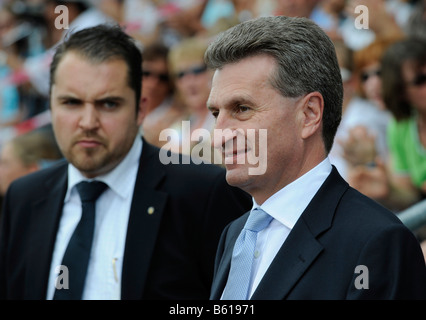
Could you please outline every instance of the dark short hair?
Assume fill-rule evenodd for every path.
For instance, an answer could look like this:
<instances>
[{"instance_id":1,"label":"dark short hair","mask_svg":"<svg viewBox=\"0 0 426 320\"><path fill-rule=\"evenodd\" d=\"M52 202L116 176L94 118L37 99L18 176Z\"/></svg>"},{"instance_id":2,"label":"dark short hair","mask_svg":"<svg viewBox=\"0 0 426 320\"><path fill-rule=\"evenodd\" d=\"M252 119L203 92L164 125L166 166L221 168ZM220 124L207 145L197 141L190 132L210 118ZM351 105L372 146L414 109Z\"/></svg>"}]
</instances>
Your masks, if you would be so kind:
<instances>
[{"instance_id":1,"label":"dark short hair","mask_svg":"<svg viewBox=\"0 0 426 320\"><path fill-rule=\"evenodd\" d=\"M417 70L426 65L426 40L418 38L406 38L395 43L386 50L381 62L381 72L383 99L386 106L393 115L397 121L410 118L413 114L411 102L406 98L406 86L405 81L402 75L402 68L404 63L408 61L413 62Z\"/></svg>"},{"instance_id":2,"label":"dark short hair","mask_svg":"<svg viewBox=\"0 0 426 320\"><path fill-rule=\"evenodd\" d=\"M94 63L100 63L114 59L122 59L126 64L128 68L128 84L135 92L136 111L137 110L141 95L142 73L142 54L134 39L125 33L123 29L118 25L106 24L102 24L94 27L83 29L70 35L67 39L58 46L54 55L50 68L50 92L55 80L55 72L60 62L68 52L75 52L79 54L83 57Z\"/></svg>"},{"instance_id":3,"label":"dark short hair","mask_svg":"<svg viewBox=\"0 0 426 320\"><path fill-rule=\"evenodd\" d=\"M264 54L273 57L277 64L277 69L270 80L273 87L277 89L284 97L299 97L314 91L320 92L324 99L323 125L322 134L325 148L328 153L331 149L336 131L341 120L343 95L343 86L339 67L333 43L321 28L309 19L280 16L262 17L241 23L221 33L210 44L205 54L205 62L211 69L221 69L224 65L240 61L247 57Z\"/></svg>"}]
</instances>

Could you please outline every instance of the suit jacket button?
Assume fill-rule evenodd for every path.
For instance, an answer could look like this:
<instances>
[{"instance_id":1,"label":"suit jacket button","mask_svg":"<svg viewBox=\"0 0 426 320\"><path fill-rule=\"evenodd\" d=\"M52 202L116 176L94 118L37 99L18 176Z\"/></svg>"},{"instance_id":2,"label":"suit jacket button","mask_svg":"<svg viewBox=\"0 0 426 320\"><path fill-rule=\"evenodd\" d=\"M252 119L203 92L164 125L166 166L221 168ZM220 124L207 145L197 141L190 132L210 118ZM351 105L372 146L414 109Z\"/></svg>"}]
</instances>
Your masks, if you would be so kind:
<instances>
[{"instance_id":1,"label":"suit jacket button","mask_svg":"<svg viewBox=\"0 0 426 320\"><path fill-rule=\"evenodd\" d=\"M147 211L148 214L151 215L153 214L155 210L154 207L152 207L152 206L148 208Z\"/></svg>"}]
</instances>

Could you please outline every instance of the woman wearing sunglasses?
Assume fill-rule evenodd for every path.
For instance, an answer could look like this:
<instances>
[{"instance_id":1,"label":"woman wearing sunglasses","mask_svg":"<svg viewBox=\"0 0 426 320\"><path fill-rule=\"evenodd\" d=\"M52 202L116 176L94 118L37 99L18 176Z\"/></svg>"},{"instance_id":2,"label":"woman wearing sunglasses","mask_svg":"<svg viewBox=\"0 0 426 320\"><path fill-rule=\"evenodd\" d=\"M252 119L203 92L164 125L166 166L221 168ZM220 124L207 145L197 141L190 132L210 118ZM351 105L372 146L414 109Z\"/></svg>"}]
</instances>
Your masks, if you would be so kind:
<instances>
[{"instance_id":1,"label":"woman wearing sunglasses","mask_svg":"<svg viewBox=\"0 0 426 320\"><path fill-rule=\"evenodd\" d=\"M336 166L343 177L347 178L352 167L371 163L378 154L382 159L387 160L389 152L387 142L387 127L392 114L385 107L382 96L381 61L384 53L389 46L400 38L378 38L366 47L351 54L346 52L347 57L351 62L346 62L352 69L351 75L346 77L342 72L342 78L344 85L344 91L347 97L343 106L342 120L336 135L336 141L331 152L332 162ZM339 55L341 49L336 49Z\"/></svg>"},{"instance_id":2,"label":"woman wearing sunglasses","mask_svg":"<svg viewBox=\"0 0 426 320\"><path fill-rule=\"evenodd\" d=\"M205 162L213 162L214 149L211 146L211 142L198 137L196 130L212 133L214 128L215 119L207 108L206 103L209 96L211 85L212 71L208 70L204 62L204 54L208 44L207 40L201 37L190 37L183 40L179 43L171 47L168 58L172 79L176 88L177 99L183 106L186 112L185 118L177 122L171 127L178 133L179 137L178 145L174 144L172 139L168 144L172 150L186 154L196 155ZM202 153L192 152L193 148L197 145L199 150L210 150L210 152ZM189 139L185 133L189 133L191 141L184 141ZM189 127L189 132L185 129ZM190 144L189 148L185 147Z\"/></svg>"},{"instance_id":3,"label":"woman wearing sunglasses","mask_svg":"<svg viewBox=\"0 0 426 320\"><path fill-rule=\"evenodd\" d=\"M390 160L385 163L380 158L376 162L376 166L372 168L362 167L356 168L351 174L351 184L364 193L376 199L393 210L398 211L406 208L426 197L426 44L425 40L415 39L404 39L391 46L386 52L382 60L381 72L383 97L386 106L394 116L389 125L387 134L390 156Z\"/></svg>"}]
</instances>

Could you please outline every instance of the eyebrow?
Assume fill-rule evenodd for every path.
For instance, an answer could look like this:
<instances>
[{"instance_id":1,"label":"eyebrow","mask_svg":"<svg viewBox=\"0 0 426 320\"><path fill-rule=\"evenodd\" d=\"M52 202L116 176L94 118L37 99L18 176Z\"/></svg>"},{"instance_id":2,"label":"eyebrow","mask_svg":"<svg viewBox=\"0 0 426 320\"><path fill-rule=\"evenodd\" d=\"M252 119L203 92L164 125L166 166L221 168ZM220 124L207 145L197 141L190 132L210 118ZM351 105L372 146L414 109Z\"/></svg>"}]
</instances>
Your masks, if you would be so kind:
<instances>
[{"instance_id":1,"label":"eyebrow","mask_svg":"<svg viewBox=\"0 0 426 320\"><path fill-rule=\"evenodd\" d=\"M121 103L125 101L125 98L124 98L120 96L108 96L98 99L96 99L95 102L96 103L107 101L114 101L119 102ZM58 100L76 100L81 101L83 100L79 98L71 95L61 95L55 98Z\"/></svg>"},{"instance_id":2,"label":"eyebrow","mask_svg":"<svg viewBox=\"0 0 426 320\"><path fill-rule=\"evenodd\" d=\"M224 101L226 102L222 104L220 104L224 106L224 108L231 108L240 105L250 105L250 106L254 105L253 100L249 98L245 98L241 96L234 96ZM214 104L210 103L210 101L207 101L207 107L210 111L218 109L218 107Z\"/></svg>"},{"instance_id":3,"label":"eyebrow","mask_svg":"<svg viewBox=\"0 0 426 320\"><path fill-rule=\"evenodd\" d=\"M127 99L124 98L119 96L109 96L102 98L94 100L97 102L110 101L112 101L110 100L122 103L123 102Z\"/></svg>"}]
</instances>

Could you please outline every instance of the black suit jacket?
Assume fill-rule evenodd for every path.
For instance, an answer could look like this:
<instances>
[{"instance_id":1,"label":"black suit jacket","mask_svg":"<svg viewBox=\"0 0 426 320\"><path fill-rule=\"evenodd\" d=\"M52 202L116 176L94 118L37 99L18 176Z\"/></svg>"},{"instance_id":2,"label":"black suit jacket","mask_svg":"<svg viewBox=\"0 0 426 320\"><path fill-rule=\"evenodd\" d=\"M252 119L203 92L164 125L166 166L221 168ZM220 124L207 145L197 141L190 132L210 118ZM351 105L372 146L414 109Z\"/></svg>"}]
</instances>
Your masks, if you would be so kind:
<instances>
[{"instance_id":1,"label":"black suit jacket","mask_svg":"<svg viewBox=\"0 0 426 320\"><path fill-rule=\"evenodd\" d=\"M300 300L320 299L426 299L426 273L425 262L418 241L394 214L350 187L341 177L334 167L331 173L300 217L281 248L252 296L253 300L295 299ZM228 276L233 246L248 217L248 212L225 228L217 252L214 281L212 286L211 299L220 299Z\"/></svg>"},{"instance_id":2,"label":"black suit jacket","mask_svg":"<svg viewBox=\"0 0 426 320\"><path fill-rule=\"evenodd\" d=\"M130 213L122 271L122 299L208 299L214 268L214 257L221 231L228 223L248 210L251 205L251 197L226 183L224 170L214 165L195 165L191 164L173 165L163 165L159 160L159 150L144 141ZM17 180L11 185L5 198L0 233L0 299L45 299L52 255L67 186L67 162L38 172ZM154 208L153 214L147 213L150 207Z\"/></svg>"}]
</instances>

